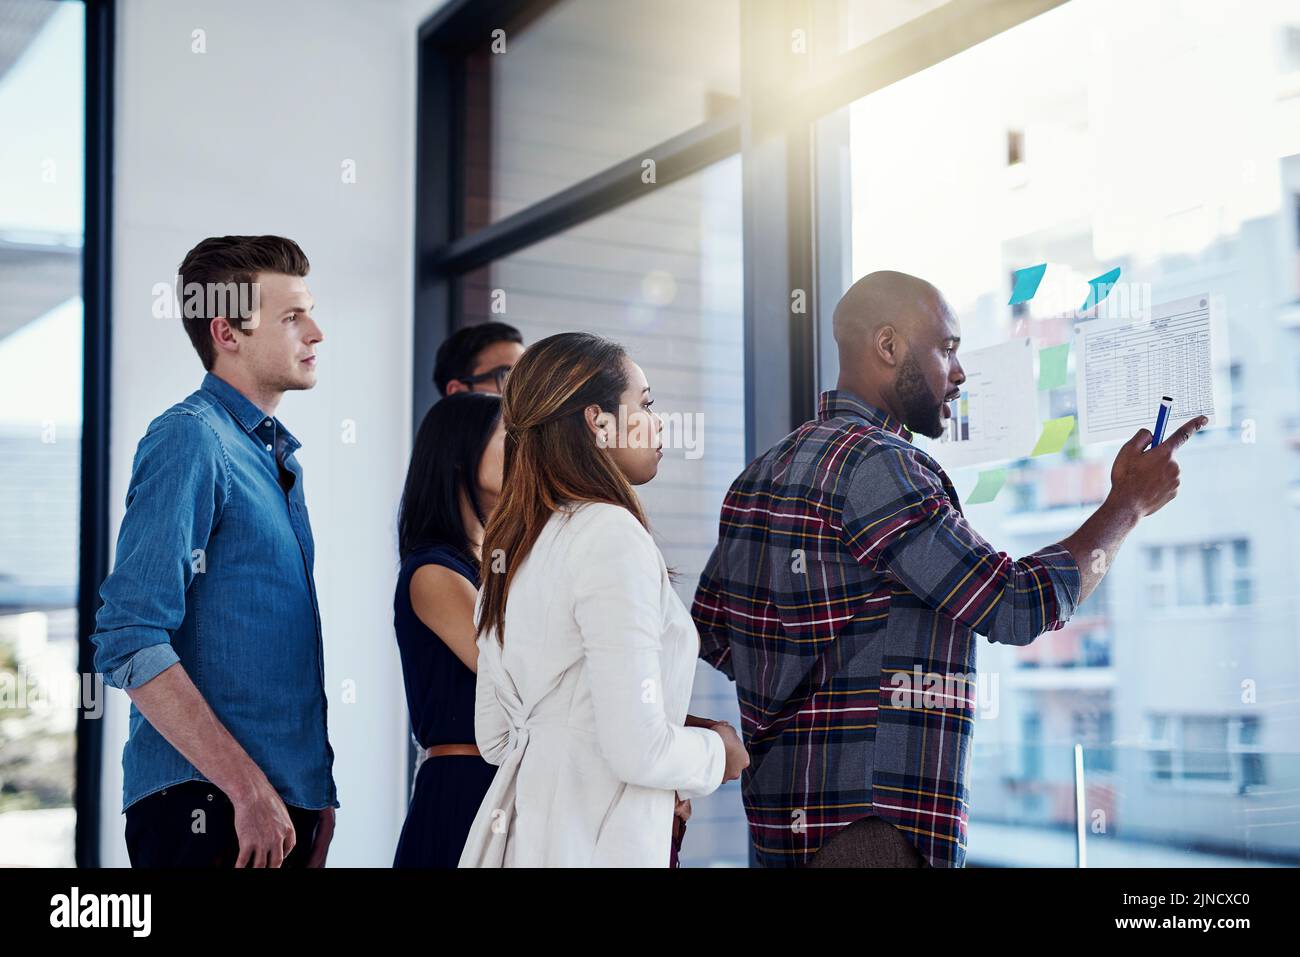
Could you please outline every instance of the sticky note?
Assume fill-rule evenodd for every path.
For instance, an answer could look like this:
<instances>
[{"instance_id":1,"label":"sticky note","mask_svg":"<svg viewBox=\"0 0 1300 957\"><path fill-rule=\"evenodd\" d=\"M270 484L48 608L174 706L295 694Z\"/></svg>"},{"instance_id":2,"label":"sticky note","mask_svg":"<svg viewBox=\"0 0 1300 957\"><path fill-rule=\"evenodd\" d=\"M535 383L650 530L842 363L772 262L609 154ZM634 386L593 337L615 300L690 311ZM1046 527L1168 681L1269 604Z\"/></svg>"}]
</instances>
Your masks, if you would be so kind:
<instances>
[{"instance_id":1,"label":"sticky note","mask_svg":"<svg viewBox=\"0 0 1300 957\"><path fill-rule=\"evenodd\" d=\"M976 486L966 500L966 504L976 504L990 502L994 500L1007 479L1007 468L998 468L979 472Z\"/></svg>"},{"instance_id":2,"label":"sticky note","mask_svg":"<svg viewBox=\"0 0 1300 957\"><path fill-rule=\"evenodd\" d=\"M1031 300L1037 291L1045 273L1047 264L1044 263L1015 271L1012 294L1008 304L1012 305Z\"/></svg>"},{"instance_id":3,"label":"sticky note","mask_svg":"<svg viewBox=\"0 0 1300 957\"><path fill-rule=\"evenodd\" d=\"M1066 416L1060 418L1050 419L1045 422L1040 436L1030 455L1037 456L1061 451L1067 438L1073 430L1075 425L1075 416Z\"/></svg>"},{"instance_id":4,"label":"sticky note","mask_svg":"<svg viewBox=\"0 0 1300 957\"><path fill-rule=\"evenodd\" d=\"M1070 342L1045 348L1039 351L1039 367L1038 390L1043 391L1049 390L1065 385L1067 377L1067 363L1070 346Z\"/></svg>"},{"instance_id":5,"label":"sticky note","mask_svg":"<svg viewBox=\"0 0 1300 957\"><path fill-rule=\"evenodd\" d=\"M1101 302L1109 295L1111 288L1118 279L1121 273L1121 268L1117 267L1089 281L1090 292L1080 311L1086 311Z\"/></svg>"}]
</instances>

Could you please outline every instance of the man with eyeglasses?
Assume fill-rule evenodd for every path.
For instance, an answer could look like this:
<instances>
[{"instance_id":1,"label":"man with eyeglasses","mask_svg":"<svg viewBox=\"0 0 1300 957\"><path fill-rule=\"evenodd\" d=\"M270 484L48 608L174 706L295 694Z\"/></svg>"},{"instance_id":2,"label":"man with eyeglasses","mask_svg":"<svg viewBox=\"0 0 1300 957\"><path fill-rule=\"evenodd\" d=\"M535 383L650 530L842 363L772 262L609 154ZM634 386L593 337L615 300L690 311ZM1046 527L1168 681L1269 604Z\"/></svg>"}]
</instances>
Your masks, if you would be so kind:
<instances>
[{"instance_id":1,"label":"man with eyeglasses","mask_svg":"<svg viewBox=\"0 0 1300 957\"><path fill-rule=\"evenodd\" d=\"M515 327L501 322L486 322L460 329L445 340L438 349L434 370L434 383L443 397L462 392L501 393L509 371L522 355L524 350L522 334Z\"/></svg>"}]
</instances>

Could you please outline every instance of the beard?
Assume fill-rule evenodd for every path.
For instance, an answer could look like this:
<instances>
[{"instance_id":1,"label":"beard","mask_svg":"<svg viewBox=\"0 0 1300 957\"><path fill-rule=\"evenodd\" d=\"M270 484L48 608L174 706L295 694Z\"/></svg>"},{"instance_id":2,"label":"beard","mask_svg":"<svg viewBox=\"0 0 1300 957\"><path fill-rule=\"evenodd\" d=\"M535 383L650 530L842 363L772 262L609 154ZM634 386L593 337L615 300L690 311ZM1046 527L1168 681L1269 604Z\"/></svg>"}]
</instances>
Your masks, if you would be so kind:
<instances>
[{"instance_id":1,"label":"beard","mask_svg":"<svg viewBox=\"0 0 1300 957\"><path fill-rule=\"evenodd\" d=\"M931 438L938 438L945 430L941 413L942 397L936 397L927 386L919 365L909 351L900 364L896 385L897 397L906 428Z\"/></svg>"}]
</instances>

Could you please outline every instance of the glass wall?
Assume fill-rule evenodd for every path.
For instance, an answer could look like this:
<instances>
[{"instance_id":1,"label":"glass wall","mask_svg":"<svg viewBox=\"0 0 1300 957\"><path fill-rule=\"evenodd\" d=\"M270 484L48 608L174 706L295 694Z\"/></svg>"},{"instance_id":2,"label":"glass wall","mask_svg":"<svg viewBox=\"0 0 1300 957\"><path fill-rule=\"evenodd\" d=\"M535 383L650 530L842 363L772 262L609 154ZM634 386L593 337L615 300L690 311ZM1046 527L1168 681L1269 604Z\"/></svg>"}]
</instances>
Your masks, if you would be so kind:
<instances>
[{"instance_id":1,"label":"glass wall","mask_svg":"<svg viewBox=\"0 0 1300 957\"><path fill-rule=\"evenodd\" d=\"M534 5L514 22L501 25L467 60L465 188L463 222L466 233L507 216L736 106L739 95L739 7L736 0L654 0L567 0Z\"/></svg>"},{"instance_id":2,"label":"glass wall","mask_svg":"<svg viewBox=\"0 0 1300 957\"><path fill-rule=\"evenodd\" d=\"M815 41L814 55L823 66L832 61L836 55L847 53L883 35L912 23L917 18L946 6L951 0L811 0L812 36Z\"/></svg>"},{"instance_id":3,"label":"glass wall","mask_svg":"<svg viewBox=\"0 0 1300 957\"><path fill-rule=\"evenodd\" d=\"M1107 496L1117 441L1079 441L1077 326L1101 314L1068 299L1090 279L1119 268L1121 289L1156 306L1191 296L1212 298L1215 423L1179 453L1184 475L1178 500L1141 524L1066 627L1019 648L980 643L981 701L971 768L971 865L1172 865L1300 863L1300 828L1291 812L1300 680L1297 571L1289 558L1300 498L1300 10L1282 0L1232 7L1213 0L1074 0L1005 5L937 0L814 0L810 3L659 5L559 0L532 4L498 36L482 28L464 51L463 147L445 181L456 212L448 230L429 230L430 283L455 283L450 325L504 318L532 340L566 328L598 331L623 341L648 374L664 412L703 415L703 454L676 449L644 496L668 561L679 569L684 601L715 539L718 501L745 461L744 434L776 436L793 427L781 410L806 408L807 381L831 388L839 371L829 321L834 302L855 279L878 268L907 271L935 282L961 319L963 356L1019 338L1028 344L1039 380L1010 402L1035 420L1076 417L1059 450L949 466L970 522L999 548L1018 557L1071 534ZM743 866L749 843L735 784L696 805L683 862ZM694 173L673 183L631 183L625 167L669 142L735 121L735 158L693 164ZM734 717L734 687L701 665L693 712ZM1052 269L1038 296L1011 304L1016 271L1046 262ZM995 493L972 502L982 475L1004 469ZM811 328L794 305L811 286L817 320ZM1086 846L1080 855L1075 807L1084 794ZM952 451L916 436L942 463ZM1065 359L1044 376L1045 348Z\"/></svg>"},{"instance_id":4,"label":"glass wall","mask_svg":"<svg viewBox=\"0 0 1300 957\"><path fill-rule=\"evenodd\" d=\"M463 283L464 321L505 320L520 329L528 343L562 331L590 331L619 341L645 372L665 427L665 455L654 481L638 489L666 563L676 571L678 594L689 609L699 577L714 545L723 495L744 464L740 159L735 156L467 276ZM746 828L737 781L693 802L688 841L683 844L683 865L747 863ZM691 713L728 720L740 727L734 688L726 678L700 662Z\"/></svg>"},{"instance_id":5,"label":"glass wall","mask_svg":"<svg viewBox=\"0 0 1300 957\"><path fill-rule=\"evenodd\" d=\"M646 373L665 428L665 455L655 481L637 490L686 607L714 543L723 494L744 465L745 415L741 160L734 148L714 150L708 135L716 121L735 122L740 82L741 6L736 0L712 0L708 3L563 0L530 4L501 28L475 21L474 40L463 56L464 102L454 121L463 133L450 200L458 205L449 232L463 246L494 236L488 263L449 277L452 328L496 319L518 327L528 344L561 331L592 331L620 342ZM737 781L695 801L681 860L684 866L745 866L749 839ZM740 722L732 683L700 663L691 713Z\"/></svg>"},{"instance_id":6,"label":"glass wall","mask_svg":"<svg viewBox=\"0 0 1300 957\"><path fill-rule=\"evenodd\" d=\"M5 4L0 23L0 287L0 561L0 866L72 866L75 818L73 807L76 709L82 698L78 677L77 602L81 392L83 187L84 11L82 3L21 0Z\"/></svg>"},{"instance_id":7,"label":"glass wall","mask_svg":"<svg viewBox=\"0 0 1300 957\"><path fill-rule=\"evenodd\" d=\"M852 280L879 268L910 272L937 284L960 319L963 354L1025 336L1037 350L1072 342L1075 324L1098 315L1054 294L1118 267L1126 288L1159 304L1208 293L1218 304L1214 362L1217 420L1179 453L1183 479L1177 500L1141 523L1068 625L1020 649L981 642L978 667L991 695L981 706L971 773L970 864L1074 865L1076 787L1086 794L1089 865L1176 866L1300 862L1295 744L1300 718L1300 633L1294 548L1300 485L1297 425L1300 421L1300 9L1287 2L1227 5L1211 0L1134 4L1108 0L1074 0L826 117L818 125L821 380L829 386L838 372L827 321L830 307ZM990 501L964 506L970 522L997 547L1017 557L1071 534L1105 497L1119 441L1081 445L1077 426L1059 452L949 468L960 497L971 498L982 472L1006 468L1005 483ZM1076 415L1077 355L1072 347L1061 375L1022 396L1041 420ZM1012 306L1014 271L1042 263L1065 283ZM918 436L942 464L949 450ZM1084 750L1082 781L1075 774L1074 745Z\"/></svg>"}]
</instances>

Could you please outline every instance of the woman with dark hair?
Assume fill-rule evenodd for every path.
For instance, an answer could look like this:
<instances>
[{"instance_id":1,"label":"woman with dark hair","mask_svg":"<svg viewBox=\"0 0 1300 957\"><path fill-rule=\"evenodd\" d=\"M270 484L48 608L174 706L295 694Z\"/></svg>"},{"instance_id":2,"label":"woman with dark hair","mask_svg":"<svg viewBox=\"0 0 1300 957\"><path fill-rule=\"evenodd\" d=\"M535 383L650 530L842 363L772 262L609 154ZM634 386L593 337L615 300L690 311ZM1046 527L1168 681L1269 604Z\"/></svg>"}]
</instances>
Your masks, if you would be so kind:
<instances>
[{"instance_id":1,"label":"woman with dark hair","mask_svg":"<svg viewBox=\"0 0 1300 957\"><path fill-rule=\"evenodd\" d=\"M394 867L455 868L472 820L496 770L480 756L474 741L475 672L478 659L474 618L484 527L497 504L502 482L504 436L499 396L482 393L462 393L442 399L427 412L415 440L399 512L398 535L401 564L394 599L394 621L414 738L420 751L409 809L394 858Z\"/></svg>"},{"instance_id":2,"label":"woman with dark hair","mask_svg":"<svg viewBox=\"0 0 1300 957\"><path fill-rule=\"evenodd\" d=\"M493 558L479 598L475 738L485 760L500 765L470 829L460 866L670 866L677 799L704 795L740 775L749 758L732 726L687 715L699 644L695 624L675 592L633 487L654 478L661 456L661 422L654 412L645 375L617 344L593 335L568 332L539 341L525 352L506 381L501 404L507 436L501 498L487 525L483 549Z\"/></svg>"}]
</instances>

